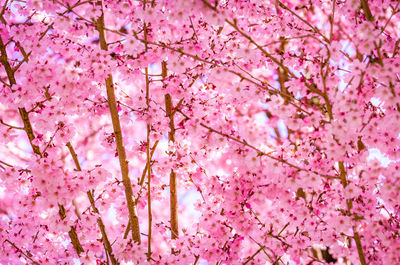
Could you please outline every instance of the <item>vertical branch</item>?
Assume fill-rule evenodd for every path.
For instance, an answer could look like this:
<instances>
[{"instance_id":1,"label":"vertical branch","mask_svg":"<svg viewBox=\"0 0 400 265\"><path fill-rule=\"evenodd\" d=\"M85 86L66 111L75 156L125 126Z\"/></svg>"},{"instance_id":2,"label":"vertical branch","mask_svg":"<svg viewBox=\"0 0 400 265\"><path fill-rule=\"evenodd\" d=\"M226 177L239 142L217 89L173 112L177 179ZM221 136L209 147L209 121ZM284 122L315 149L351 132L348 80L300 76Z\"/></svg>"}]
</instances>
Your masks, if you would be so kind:
<instances>
[{"instance_id":1,"label":"vertical branch","mask_svg":"<svg viewBox=\"0 0 400 265\"><path fill-rule=\"evenodd\" d=\"M74 248L79 256L84 250L80 243L78 236L74 227L73 228L71 225L70 230L68 233Z\"/></svg>"},{"instance_id":2,"label":"vertical branch","mask_svg":"<svg viewBox=\"0 0 400 265\"><path fill-rule=\"evenodd\" d=\"M373 21L374 19L374 18L369 7L368 0L360 0L362 9L363 9L364 13L365 16L368 21Z\"/></svg>"},{"instance_id":3,"label":"vertical branch","mask_svg":"<svg viewBox=\"0 0 400 265\"><path fill-rule=\"evenodd\" d=\"M137 216L133 199L133 194L131 182L129 175L128 161L127 161L125 149L123 142L121 127L116 102L113 83L113 79L111 74L109 74L105 81L106 85L108 104L110 111L117 147L117 151L121 170L122 177L122 181L125 189L125 194L128 207L129 215L129 219L131 224L132 230L132 238L135 242L140 243L140 232L138 216ZM104 25L104 12L99 18L98 17L96 28L99 33L99 37L101 49L108 50L105 36Z\"/></svg>"},{"instance_id":4,"label":"vertical branch","mask_svg":"<svg viewBox=\"0 0 400 265\"><path fill-rule=\"evenodd\" d=\"M19 108L19 112L24 125L24 129L28 137L31 146L35 154L40 155L38 156L43 157L38 146L34 145L32 142L35 138L28 114L25 108ZM10 64L8 58L7 54L6 47L1 37L0 38L0 53L1 51L0 61L1 63L4 67L11 87L16 84L15 73Z\"/></svg>"},{"instance_id":5,"label":"vertical branch","mask_svg":"<svg viewBox=\"0 0 400 265\"><path fill-rule=\"evenodd\" d=\"M147 169L148 181L147 186L148 194L147 192L148 198L148 250L148 258L150 261L151 253L151 248L152 226L152 220L151 199L151 164L150 143L150 134L151 130L149 122L148 121L147 128L147 144L146 148L147 160ZM146 96L147 108L149 111L149 82L148 69L146 66L145 70L146 82Z\"/></svg>"},{"instance_id":6,"label":"vertical branch","mask_svg":"<svg viewBox=\"0 0 400 265\"><path fill-rule=\"evenodd\" d=\"M361 265L367 265L360 237L358 233L355 228L354 226L353 228L354 238L356 245L359 258ZM345 169L343 161L338 161L340 176L343 188L346 188L348 184L346 175L347 177L346 169ZM323 96L326 102L327 106L327 111L332 122L333 118L332 106L329 100L326 89L325 90ZM349 199L346 200L347 206L347 214L351 216L352 203L353 202Z\"/></svg>"},{"instance_id":7,"label":"vertical branch","mask_svg":"<svg viewBox=\"0 0 400 265\"><path fill-rule=\"evenodd\" d=\"M336 1L337 0L333 0L332 7L332 14L333 15L329 16L330 26L330 30L329 39L331 43L333 39L333 30L335 17Z\"/></svg>"},{"instance_id":8,"label":"vertical branch","mask_svg":"<svg viewBox=\"0 0 400 265\"><path fill-rule=\"evenodd\" d=\"M148 251L147 255L148 257L148 261L150 261L152 252L151 251L152 229L152 220L151 197L151 165L150 142L150 135L151 131L150 122L148 116L147 129L147 141L146 152L147 160L146 164L148 165L147 168L148 182L147 182L148 216ZM150 103L149 99L150 87L150 82L148 72L148 67L146 67L145 70L146 97L146 102L148 115L149 115ZM144 20L143 31L144 29L145 48L145 52L149 51L148 50L147 37L147 25ZM146 7L146 0L143 0L143 9L147 8Z\"/></svg>"},{"instance_id":9,"label":"vertical branch","mask_svg":"<svg viewBox=\"0 0 400 265\"><path fill-rule=\"evenodd\" d=\"M24 125L24 129L28 137L31 146L35 154L39 155L42 159L43 155L38 146L34 145L32 141L33 141L35 137L31 123L29 117L29 115L25 108L19 108L19 112ZM0 53L1 51L0 60L1 64L3 65L7 74L10 83L10 87L16 84L15 73L10 64L8 58L5 44L0 36ZM75 228L72 225L68 234L71 240L71 242L78 255L84 251L82 246L77 235ZM65 219L65 210L63 205L59 205L59 214L61 219Z\"/></svg>"},{"instance_id":10,"label":"vertical branch","mask_svg":"<svg viewBox=\"0 0 400 265\"><path fill-rule=\"evenodd\" d=\"M289 92L286 86L285 87L285 82L288 81L288 75L286 70L280 67L278 69L277 67L278 77L278 81L280 85L280 89L283 95L284 100L286 105L287 104L288 104L290 100ZM284 38L286 37L280 37L280 45L279 52L281 55L281 59L280 61L283 65L283 55L284 55L287 42L288 41Z\"/></svg>"},{"instance_id":11,"label":"vertical branch","mask_svg":"<svg viewBox=\"0 0 400 265\"><path fill-rule=\"evenodd\" d=\"M360 236L359 235L354 226L353 228L354 238L361 265L367 265L367 263L365 257L365 256L361 242ZM344 188L348 185L346 177L346 171L344 165L342 161L339 162L340 177ZM351 215L351 213L352 203L350 199L347 199L347 206L348 214Z\"/></svg>"},{"instance_id":12,"label":"vertical branch","mask_svg":"<svg viewBox=\"0 0 400 265\"><path fill-rule=\"evenodd\" d=\"M178 227L178 215L177 211L178 205L177 196L176 175L173 169L171 169L170 176L170 210L171 220L170 218L171 226L171 238L174 239L178 238L179 234ZM165 95L165 100L166 114L169 119L169 126L170 130L168 134L168 138L170 142L175 143L175 130L173 112L173 108L172 99L169 93Z\"/></svg>"},{"instance_id":13,"label":"vertical branch","mask_svg":"<svg viewBox=\"0 0 400 265\"><path fill-rule=\"evenodd\" d=\"M100 217L100 213L96 206L95 205L95 201L91 192L92 191L88 191L87 194L89 200L93 211L95 213L98 215L97 222L101 232L103 240L104 247L106 252L110 258L113 265L115 265L119 264L112 252L112 247L108 238L102 218ZM70 142L66 144L69 150L75 164L76 169L77 171L81 171L81 167L77 156L75 151Z\"/></svg>"},{"instance_id":14,"label":"vertical branch","mask_svg":"<svg viewBox=\"0 0 400 265\"><path fill-rule=\"evenodd\" d=\"M95 201L94 199L91 191L88 191L87 194L89 200L92 207L93 212L99 215L97 219L97 222L101 232L104 246L106 253L108 253L108 255L110 259L112 264L115 265L119 264L119 263L116 259L113 253L112 247L107 235L104 223L103 222L101 216L100 218L100 213L96 206L95 205Z\"/></svg>"},{"instance_id":15,"label":"vertical branch","mask_svg":"<svg viewBox=\"0 0 400 265\"><path fill-rule=\"evenodd\" d=\"M363 248L361 242L360 236L359 236L358 232L354 231L354 238L356 245L360 261L361 265L367 265L367 264L364 253Z\"/></svg>"},{"instance_id":16,"label":"vertical branch","mask_svg":"<svg viewBox=\"0 0 400 265\"><path fill-rule=\"evenodd\" d=\"M179 237L178 222L178 213L177 209L178 207L177 192L176 179L176 175L173 169L171 169L170 176L169 187L170 185L170 212L171 234L171 239L175 239ZM170 94L165 94L165 101L166 115L169 119L169 126L170 130L168 133L168 138L173 144L175 141L175 135L174 114L177 112L173 108L172 98L171 98ZM164 60L162 63L162 77L164 82L167 75L167 65ZM177 109L182 101L176 106Z\"/></svg>"}]
</instances>

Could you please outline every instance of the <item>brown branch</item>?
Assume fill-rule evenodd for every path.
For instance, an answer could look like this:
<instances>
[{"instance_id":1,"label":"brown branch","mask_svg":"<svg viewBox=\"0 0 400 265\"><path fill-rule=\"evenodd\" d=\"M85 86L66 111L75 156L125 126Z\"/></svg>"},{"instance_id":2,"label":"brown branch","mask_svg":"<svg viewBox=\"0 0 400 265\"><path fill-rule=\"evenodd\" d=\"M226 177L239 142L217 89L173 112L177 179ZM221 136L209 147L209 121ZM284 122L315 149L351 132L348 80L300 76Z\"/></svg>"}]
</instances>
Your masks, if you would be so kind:
<instances>
[{"instance_id":1,"label":"brown branch","mask_svg":"<svg viewBox=\"0 0 400 265\"><path fill-rule=\"evenodd\" d=\"M128 161L127 160L125 149L123 142L121 127L116 102L113 83L113 79L111 74L109 74L105 81L106 85L108 103L110 111L117 147L117 151L121 170L122 177L122 181L125 188L125 194L128 207L130 224L132 224L132 238L135 242L139 243L141 242L140 235L139 221L135 209L133 198L133 194L131 182L129 175ZM97 21L96 28L99 33L99 37L101 49L108 50L105 36L104 25L104 14L103 12Z\"/></svg>"},{"instance_id":2,"label":"brown branch","mask_svg":"<svg viewBox=\"0 0 400 265\"><path fill-rule=\"evenodd\" d=\"M254 257L258 255L260 252L264 250L265 246L260 247L252 256L251 256L242 264L245 265L247 264L254 259Z\"/></svg>"},{"instance_id":3,"label":"brown branch","mask_svg":"<svg viewBox=\"0 0 400 265\"><path fill-rule=\"evenodd\" d=\"M113 265L116 265L120 263L116 260L116 259L113 254L112 247L108 238L102 218L100 217L100 213L96 206L95 205L95 201L94 199L91 191L87 191L87 195L89 200L92 207L93 212L98 215L97 222L101 232L103 240L103 244L106 252L110 258ZM81 171L81 167L76 153L70 142L66 144L70 152L74 162L77 171Z\"/></svg>"},{"instance_id":4,"label":"brown branch","mask_svg":"<svg viewBox=\"0 0 400 265\"><path fill-rule=\"evenodd\" d=\"M24 125L24 129L28 137L30 143L35 154L40 155L38 156L43 157L43 155L38 146L34 145L33 142L34 138L35 138L31 123L29 119L29 115L25 108L19 108L19 112L22 119ZM9 63L5 45L1 37L0 38L0 50L1 54L0 59L1 64L3 65L5 69L11 86L16 84L14 73ZM68 233L74 248L79 256L81 252L84 251L78 237L74 227L71 226L71 230ZM63 219L62 215L59 216Z\"/></svg>"},{"instance_id":5,"label":"brown branch","mask_svg":"<svg viewBox=\"0 0 400 265\"><path fill-rule=\"evenodd\" d=\"M170 176L170 211L171 233L171 239L175 239L179 237L178 222L178 210L177 212L178 206L177 194L176 179L176 175L173 169L171 169ZM173 111L173 106L172 99L169 93L165 95L165 100L166 114L169 119L169 126L170 130L168 133L168 138L170 142L175 143L175 129Z\"/></svg>"},{"instance_id":6,"label":"brown branch","mask_svg":"<svg viewBox=\"0 0 400 265\"><path fill-rule=\"evenodd\" d=\"M26 110L25 108L19 108L19 112L22 119L24 125L24 129L27 135L31 146L35 154L40 155L38 156L43 157L43 155L37 145L33 144L33 141L35 138L32 127L29 117L29 115Z\"/></svg>"},{"instance_id":7,"label":"brown branch","mask_svg":"<svg viewBox=\"0 0 400 265\"><path fill-rule=\"evenodd\" d=\"M142 175L140 179L139 184L141 186L143 186L144 181L149 165L148 161L146 161L146 164L144 170L142 171ZM151 159L154 153L159 142L158 139L154 144L151 150L150 157L150 161L151 163Z\"/></svg>"},{"instance_id":8,"label":"brown branch","mask_svg":"<svg viewBox=\"0 0 400 265\"><path fill-rule=\"evenodd\" d=\"M1 37L0 38L0 50L1 52L0 61L3 65L4 67L11 86L15 84L16 84L14 73L11 66L9 62L8 56L6 50L6 46L3 41Z\"/></svg>"},{"instance_id":9,"label":"brown branch","mask_svg":"<svg viewBox=\"0 0 400 265\"><path fill-rule=\"evenodd\" d=\"M68 148L70 152L76 167L77 171L81 171L81 169L77 154L76 153L70 142L69 141L66 145Z\"/></svg>"},{"instance_id":10,"label":"brown branch","mask_svg":"<svg viewBox=\"0 0 400 265\"><path fill-rule=\"evenodd\" d=\"M0 163L5 165L9 167L14 167L12 165L1 160L0 159Z\"/></svg>"},{"instance_id":11,"label":"brown branch","mask_svg":"<svg viewBox=\"0 0 400 265\"><path fill-rule=\"evenodd\" d=\"M146 145L147 169L148 182L147 183L147 195L148 205L147 204L148 211L148 243L147 245L148 249L147 256L147 260L150 262L152 253L151 249L152 233L152 219L151 196L151 165L150 142L151 126L149 121L147 121L147 141ZM145 71L145 78L146 94L146 98L147 112L150 108L150 83L148 69L146 66ZM147 38L148 29L145 21L143 29L144 31L145 49L146 53L148 51ZM143 10L146 8L146 0L144 0Z\"/></svg>"},{"instance_id":12,"label":"brown branch","mask_svg":"<svg viewBox=\"0 0 400 265\"><path fill-rule=\"evenodd\" d=\"M306 20L301 17L295 12L289 8L284 4L280 1L278 0L279 6L288 11L304 23L308 26L316 33L322 37L327 43L330 43L330 40L321 33L320 30L312 25Z\"/></svg>"},{"instance_id":13,"label":"brown branch","mask_svg":"<svg viewBox=\"0 0 400 265\"><path fill-rule=\"evenodd\" d=\"M40 265L41 264L37 262L31 258L32 254L30 254L27 250L27 253L26 253L23 251L12 242L7 239L4 241L7 242L12 246L19 252L32 262L32 263L36 265Z\"/></svg>"},{"instance_id":14,"label":"brown branch","mask_svg":"<svg viewBox=\"0 0 400 265\"><path fill-rule=\"evenodd\" d=\"M72 226L71 225L70 230L68 233L71 240L71 242L78 255L79 257L81 252L82 253L84 250L81 244L80 243L78 236L74 227Z\"/></svg>"},{"instance_id":15,"label":"brown branch","mask_svg":"<svg viewBox=\"0 0 400 265\"><path fill-rule=\"evenodd\" d=\"M400 3L400 1L397 1L396 7L394 7L391 15L387 21L386 22L384 26L383 26L379 35L383 33L391 20L396 13L399 12L397 9Z\"/></svg>"},{"instance_id":16,"label":"brown branch","mask_svg":"<svg viewBox=\"0 0 400 265\"><path fill-rule=\"evenodd\" d=\"M19 49L24 58L23 61L28 62L29 60L29 56L26 52L25 49L21 46L20 42L17 41L15 44ZM15 69L14 70L15 72Z\"/></svg>"},{"instance_id":17,"label":"brown branch","mask_svg":"<svg viewBox=\"0 0 400 265\"><path fill-rule=\"evenodd\" d=\"M363 9L365 18L369 21L374 21L374 18L369 7L368 0L360 0L362 9Z\"/></svg>"},{"instance_id":18,"label":"brown branch","mask_svg":"<svg viewBox=\"0 0 400 265\"><path fill-rule=\"evenodd\" d=\"M285 66L278 60L269 53L261 46L256 42L247 34L237 26L235 22L232 22L228 20L225 21L231 26L239 33L257 47L266 57L270 59L276 64L280 67L292 77L297 78L295 74L293 73Z\"/></svg>"},{"instance_id":19,"label":"brown branch","mask_svg":"<svg viewBox=\"0 0 400 265\"><path fill-rule=\"evenodd\" d=\"M364 253L363 248L361 242L360 236L359 236L358 232L355 231L354 234L354 239L356 244L357 250L359 257L361 265L367 265L367 264Z\"/></svg>"},{"instance_id":20,"label":"brown branch","mask_svg":"<svg viewBox=\"0 0 400 265\"><path fill-rule=\"evenodd\" d=\"M1 22L5 25L7 25L7 23L5 19L4 18L4 14L6 10L9 0L6 0L4 4L3 5L2 9L0 13L0 18Z\"/></svg>"},{"instance_id":21,"label":"brown branch","mask_svg":"<svg viewBox=\"0 0 400 265\"><path fill-rule=\"evenodd\" d=\"M141 196L141 195L143 188L144 181L146 174L147 173L149 164L148 164L146 160L146 164L144 169L143 169L141 177L139 181L140 189L138 193L138 195L134 202L134 203L136 206L138 202ZM129 220L124 234L124 239L126 239L129 231L131 228L131 224ZM150 158L152 158L153 155L159 142L159 140L157 140L154 144L151 150Z\"/></svg>"},{"instance_id":22,"label":"brown branch","mask_svg":"<svg viewBox=\"0 0 400 265\"><path fill-rule=\"evenodd\" d=\"M0 119L0 123L10 128L11 129L24 130L24 127L20 127L14 126L4 122L4 121Z\"/></svg>"},{"instance_id":23,"label":"brown branch","mask_svg":"<svg viewBox=\"0 0 400 265\"><path fill-rule=\"evenodd\" d=\"M330 43L332 42L333 38L333 33L334 35L333 30L335 17L336 1L337 0L333 0L332 3L332 14L333 15L329 16L330 25L329 42Z\"/></svg>"},{"instance_id":24,"label":"brown branch","mask_svg":"<svg viewBox=\"0 0 400 265\"><path fill-rule=\"evenodd\" d=\"M224 133L214 129L208 126L203 123L200 123L199 125L209 130L209 131L220 135L252 149L258 153L258 156L266 156L280 163L284 164L293 168L299 171L301 171L310 172L325 178L330 179L338 179L338 177L337 176L333 176L322 174L316 171L301 168L289 162L282 158L278 158L273 156L269 153L266 153L262 151L258 148L250 144L245 140L241 140L237 138ZM182 112L182 111L178 110L178 112L182 114L186 119L190 119L191 118Z\"/></svg>"},{"instance_id":25,"label":"brown branch","mask_svg":"<svg viewBox=\"0 0 400 265\"><path fill-rule=\"evenodd\" d=\"M354 235L353 237L355 241L358 254L361 265L367 265L367 264L360 237L357 231L356 231L355 227L353 227L353 231ZM346 173L347 174L345 169L344 164L341 160L338 164L339 164L340 178L341 178L343 187L344 187L345 189L348 184L346 177ZM351 215L352 202L351 199L347 199L347 211L348 215Z\"/></svg>"},{"instance_id":26,"label":"brown branch","mask_svg":"<svg viewBox=\"0 0 400 265\"><path fill-rule=\"evenodd\" d=\"M19 108L19 112L23 122L24 126L24 130L25 130L29 140L30 144L31 145L34 152L35 153L41 157L42 157L42 153L40 151L39 147L33 144L32 141L33 141L35 137L33 131L32 126L30 122L28 114L25 108ZM9 80L10 86L12 86L16 84L15 75L14 77L14 72L9 62L6 50L6 47L1 37L0 38L0 50L1 54L0 59L1 64L3 65L7 74Z\"/></svg>"},{"instance_id":27,"label":"brown branch","mask_svg":"<svg viewBox=\"0 0 400 265\"><path fill-rule=\"evenodd\" d=\"M195 260L193 265L196 265L198 263L200 256L199 255L195 255Z\"/></svg>"},{"instance_id":28,"label":"brown branch","mask_svg":"<svg viewBox=\"0 0 400 265\"><path fill-rule=\"evenodd\" d=\"M78 236L74 227L72 226L70 226L70 230L68 233L69 236L72 244L74 248L78 255L79 257L84 250L79 240ZM59 212L58 212L61 219L62 220L66 218L66 211L63 205L62 204L58 204L59 210Z\"/></svg>"},{"instance_id":29,"label":"brown branch","mask_svg":"<svg viewBox=\"0 0 400 265\"><path fill-rule=\"evenodd\" d=\"M100 213L96 206L95 205L95 201L91 192L89 190L87 193L88 198L92 207L93 212L99 215L97 219L97 222L100 229L102 235L103 243L105 250L108 255L110 259L112 264L115 265L119 264L113 253L112 247L107 235L104 223L103 222L101 216L100 218Z\"/></svg>"}]
</instances>

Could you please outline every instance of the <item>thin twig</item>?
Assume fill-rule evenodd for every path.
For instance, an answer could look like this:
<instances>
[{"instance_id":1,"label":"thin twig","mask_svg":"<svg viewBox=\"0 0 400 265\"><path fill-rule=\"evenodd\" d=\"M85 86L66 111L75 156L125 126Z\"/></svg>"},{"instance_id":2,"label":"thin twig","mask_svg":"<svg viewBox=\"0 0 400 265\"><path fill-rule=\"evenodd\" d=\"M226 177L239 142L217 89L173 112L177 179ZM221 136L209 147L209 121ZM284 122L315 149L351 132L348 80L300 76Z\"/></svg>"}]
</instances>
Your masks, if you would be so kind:
<instances>
[{"instance_id":1,"label":"thin twig","mask_svg":"<svg viewBox=\"0 0 400 265\"><path fill-rule=\"evenodd\" d=\"M2 120L0 120L0 123L12 129L24 130L24 127L19 127L11 125L6 123Z\"/></svg>"},{"instance_id":2,"label":"thin twig","mask_svg":"<svg viewBox=\"0 0 400 265\"><path fill-rule=\"evenodd\" d=\"M147 187L147 198L148 206L147 204L148 212L148 240L147 245L148 249L147 254L147 260L149 261L153 258L151 257L152 253L151 249L152 233L152 219L151 196L151 165L150 142L151 126L149 118L147 121L147 133L146 154L148 167L147 168L147 174L148 178ZM145 80L146 98L146 102L147 110L149 113L150 107L150 82L149 78L148 67L145 67ZM148 30L146 22L144 20L144 27L143 25L144 34L144 38L147 43L147 38ZM143 0L143 9L147 8L146 7L146 0ZM145 42L145 51L148 52L148 46Z\"/></svg>"},{"instance_id":3,"label":"thin twig","mask_svg":"<svg viewBox=\"0 0 400 265\"><path fill-rule=\"evenodd\" d=\"M32 254L27 254L18 247L12 242L7 239L4 241L8 243L12 246L19 252L32 262L32 263L36 265L40 265L41 264L31 258Z\"/></svg>"},{"instance_id":4,"label":"thin twig","mask_svg":"<svg viewBox=\"0 0 400 265\"><path fill-rule=\"evenodd\" d=\"M330 40L320 32L320 30L312 25L306 20L301 17L295 12L288 7L280 1L278 0L279 5L283 8L288 11L304 23L308 26L316 33L322 37L327 43L330 43Z\"/></svg>"},{"instance_id":5,"label":"thin twig","mask_svg":"<svg viewBox=\"0 0 400 265\"><path fill-rule=\"evenodd\" d=\"M208 126L203 123L199 123L199 125L209 130L209 131L220 135L234 141L250 148L256 151L260 157L262 156L266 156L278 162L289 166L299 171L303 171L310 172L328 179L338 179L338 177L337 176L333 176L322 174L316 171L304 169L293 164L289 162L282 158L277 158L268 153L266 153L262 151L258 148L248 143L244 140L241 140L237 138L221 132L212 128ZM183 113L183 112L179 110L179 114L180 112L185 118L190 119L190 117Z\"/></svg>"},{"instance_id":6,"label":"thin twig","mask_svg":"<svg viewBox=\"0 0 400 265\"><path fill-rule=\"evenodd\" d=\"M247 264L255 258L255 256L256 256L266 247L264 246L261 247L251 256L242 264L245 265Z\"/></svg>"}]
</instances>

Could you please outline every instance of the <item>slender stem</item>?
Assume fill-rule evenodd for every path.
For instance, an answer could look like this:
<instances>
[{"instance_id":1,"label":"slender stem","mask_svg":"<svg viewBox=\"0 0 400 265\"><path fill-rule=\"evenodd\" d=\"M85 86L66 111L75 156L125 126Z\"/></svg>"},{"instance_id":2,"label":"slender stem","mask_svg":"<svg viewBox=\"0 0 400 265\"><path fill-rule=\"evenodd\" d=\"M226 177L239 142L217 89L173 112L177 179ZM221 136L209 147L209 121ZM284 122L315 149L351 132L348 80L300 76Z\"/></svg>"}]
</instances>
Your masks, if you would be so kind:
<instances>
[{"instance_id":1,"label":"slender stem","mask_svg":"<svg viewBox=\"0 0 400 265\"><path fill-rule=\"evenodd\" d=\"M4 122L3 120L0 120L0 123L10 128L11 129L24 130L24 127L20 127L14 126Z\"/></svg>"},{"instance_id":2,"label":"slender stem","mask_svg":"<svg viewBox=\"0 0 400 265\"><path fill-rule=\"evenodd\" d=\"M231 136L227 134L214 129L208 126L203 123L199 123L199 125L209 130L210 132L215 133L227 138L252 149L258 153L258 156L266 156L278 162L289 166L299 171L302 171L311 172L322 177L329 179L338 179L338 177L337 176L325 175L313 170L304 169L293 164L289 162L282 158L278 158L273 156L269 153L266 153L262 151L258 148L250 144L245 140L241 140L235 137ZM178 112L182 114L186 119L190 119L191 118L182 112L182 111L178 110Z\"/></svg>"},{"instance_id":3,"label":"slender stem","mask_svg":"<svg viewBox=\"0 0 400 265\"><path fill-rule=\"evenodd\" d=\"M336 4L336 0L333 0L332 3L332 14L329 19L330 21L330 27L329 42L332 42L334 33L333 34L334 28L333 30L334 25L335 15Z\"/></svg>"},{"instance_id":4,"label":"slender stem","mask_svg":"<svg viewBox=\"0 0 400 265\"><path fill-rule=\"evenodd\" d=\"M142 172L142 175L139 181L139 183L140 189L136 198L134 202L135 206L136 206L141 196L143 190L143 186L145 178L146 177L149 165L149 164L146 160L146 164L145 167ZM150 157L150 162L159 142L159 140L157 140L154 144L151 150ZM131 227L130 220L127 225L126 230L124 234L124 239L126 239L130 228Z\"/></svg>"},{"instance_id":5,"label":"slender stem","mask_svg":"<svg viewBox=\"0 0 400 265\"><path fill-rule=\"evenodd\" d=\"M10 164L0 160L0 163L5 165L9 167L14 167Z\"/></svg>"},{"instance_id":6,"label":"slender stem","mask_svg":"<svg viewBox=\"0 0 400 265\"><path fill-rule=\"evenodd\" d=\"M400 3L400 1L397 1L396 7L394 7L391 15L387 21L386 22L384 26L383 26L379 35L383 33L388 25L389 25L389 23L393 17L398 11L397 9Z\"/></svg>"},{"instance_id":7,"label":"slender stem","mask_svg":"<svg viewBox=\"0 0 400 265\"><path fill-rule=\"evenodd\" d=\"M93 212L99 215L97 219L97 222L101 232L104 246L105 250L108 255L110 259L112 264L115 265L119 264L119 263L116 259L113 253L112 247L107 235L104 223L103 222L101 216L100 218L100 213L96 206L95 205L95 201L93 197L93 195L91 191L87 191L87 195L89 200L92 207Z\"/></svg>"},{"instance_id":8,"label":"slender stem","mask_svg":"<svg viewBox=\"0 0 400 265\"><path fill-rule=\"evenodd\" d=\"M296 78L296 75L293 73L285 66L278 60L269 53L261 46L256 42L247 34L236 25L235 23L228 20L225 21L231 26L239 33L245 38L247 39L259 49L266 57L270 59L276 64L280 67L292 77Z\"/></svg>"},{"instance_id":9,"label":"slender stem","mask_svg":"<svg viewBox=\"0 0 400 265\"><path fill-rule=\"evenodd\" d=\"M359 257L361 265L367 265L367 264L364 253L363 248L361 242L360 236L359 236L358 232L355 231L354 234L354 239L356 244L357 250Z\"/></svg>"},{"instance_id":10,"label":"slender stem","mask_svg":"<svg viewBox=\"0 0 400 265\"><path fill-rule=\"evenodd\" d=\"M151 250L152 228L152 220L151 199L151 173L150 142L150 124L147 124L147 145L146 149L147 161L147 172L148 180L147 185L148 213L148 260L152 259L151 258ZM148 74L148 70L147 68L145 69L146 73L146 96L147 102L149 105L149 83Z\"/></svg>"},{"instance_id":11,"label":"slender stem","mask_svg":"<svg viewBox=\"0 0 400 265\"><path fill-rule=\"evenodd\" d=\"M108 104L110 111L117 147L117 151L121 170L122 177L122 181L125 188L125 194L128 207L130 224L132 224L132 238L135 242L139 243L141 242L140 235L139 221L137 216L133 199L133 193L132 188L131 181L129 177L129 169L125 149L123 142L121 127L117 107L114 90L113 79L112 75L110 73L105 81L106 85ZM99 37L101 49L108 50L105 36L104 25L104 14L103 12L97 21L97 30L99 33Z\"/></svg>"},{"instance_id":12,"label":"slender stem","mask_svg":"<svg viewBox=\"0 0 400 265\"><path fill-rule=\"evenodd\" d=\"M152 252L151 251L152 229L152 220L151 197L151 165L150 142L150 135L151 131L150 120L148 117L147 128L147 144L146 149L147 165L147 172L148 180L147 184L148 216L148 251L147 253L148 261L150 261ZM150 104L150 82L149 78L148 67L145 67L145 74L146 96L146 102L148 114L149 116ZM147 42L147 25L144 21L144 38ZM146 0L144 0L144 4L143 9L145 9L146 5ZM145 44L145 49L147 53L148 48L147 44Z\"/></svg>"},{"instance_id":13,"label":"slender stem","mask_svg":"<svg viewBox=\"0 0 400 265\"><path fill-rule=\"evenodd\" d=\"M198 262L200 257L199 255L195 255L195 260L193 265L197 265Z\"/></svg>"},{"instance_id":14,"label":"slender stem","mask_svg":"<svg viewBox=\"0 0 400 265\"><path fill-rule=\"evenodd\" d=\"M260 247L252 256L251 256L242 264L245 265L247 264L254 259L254 257L258 255L265 247L265 246Z\"/></svg>"},{"instance_id":15,"label":"slender stem","mask_svg":"<svg viewBox=\"0 0 400 265\"><path fill-rule=\"evenodd\" d=\"M77 170L80 171L81 171L81 169L77 154L76 153L70 142L69 141L66 145L68 148L70 152L74 162Z\"/></svg>"},{"instance_id":16,"label":"slender stem","mask_svg":"<svg viewBox=\"0 0 400 265\"><path fill-rule=\"evenodd\" d=\"M142 175L139 181L139 185L142 186L143 186L144 180L148 170L149 164L150 166L149 161L146 161L146 164L144 169L143 170ZM150 155L150 163L151 161L151 160L158 144L159 143L158 139L154 144L151 150Z\"/></svg>"},{"instance_id":17,"label":"slender stem","mask_svg":"<svg viewBox=\"0 0 400 265\"><path fill-rule=\"evenodd\" d=\"M33 255L28 252L26 253L23 251L12 242L7 239L4 241L7 242L12 246L19 252L32 262L32 263L36 265L40 265L41 264L37 262L30 257Z\"/></svg>"},{"instance_id":18,"label":"slender stem","mask_svg":"<svg viewBox=\"0 0 400 265\"><path fill-rule=\"evenodd\" d=\"M295 12L288 7L280 1L278 0L279 5L284 9L288 11L304 23L308 26L316 33L322 37L325 41L329 43L330 41L327 37L320 32L320 30L312 25L306 20L301 17Z\"/></svg>"}]
</instances>

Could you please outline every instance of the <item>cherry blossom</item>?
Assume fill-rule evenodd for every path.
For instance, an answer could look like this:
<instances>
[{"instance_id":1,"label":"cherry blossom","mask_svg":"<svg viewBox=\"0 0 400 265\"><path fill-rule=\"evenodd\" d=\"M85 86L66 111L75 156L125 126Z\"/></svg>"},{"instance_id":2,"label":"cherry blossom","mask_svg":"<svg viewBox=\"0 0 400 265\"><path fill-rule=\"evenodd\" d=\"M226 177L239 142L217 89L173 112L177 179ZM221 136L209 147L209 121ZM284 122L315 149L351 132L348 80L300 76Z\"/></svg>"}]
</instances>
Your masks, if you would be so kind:
<instances>
[{"instance_id":1,"label":"cherry blossom","mask_svg":"<svg viewBox=\"0 0 400 265\"><path fill-rule=\"evenodd\" d=\"M317 1L280 0L275 1L145 0L89 0L1 0L0 14L0 264L358 264L363 265L400 264L399 162L400 146L400 30L400 2L387 0Z\"/></svg>"}]
</instances>

